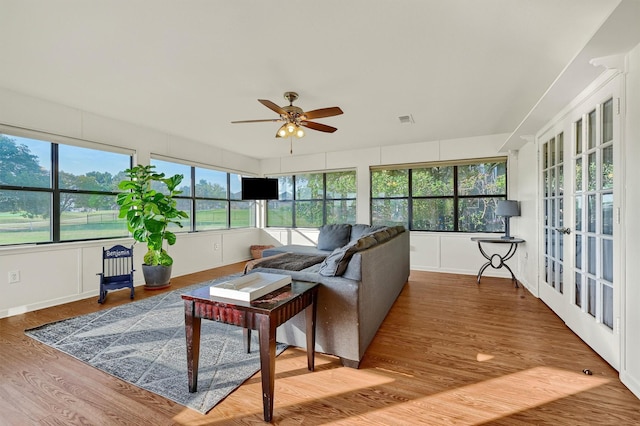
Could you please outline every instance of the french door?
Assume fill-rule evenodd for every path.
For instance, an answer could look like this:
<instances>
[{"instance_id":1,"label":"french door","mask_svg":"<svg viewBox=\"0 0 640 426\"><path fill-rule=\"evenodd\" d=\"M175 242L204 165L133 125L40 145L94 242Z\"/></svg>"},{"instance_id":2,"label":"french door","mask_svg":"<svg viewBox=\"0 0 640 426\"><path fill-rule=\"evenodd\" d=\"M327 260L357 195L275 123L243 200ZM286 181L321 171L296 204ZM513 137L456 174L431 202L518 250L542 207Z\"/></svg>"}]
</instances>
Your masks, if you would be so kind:
<instances>
[{"instance_id":1,"label":"french door","mask_svg":"<svg viewBox=\"0 0 640 426\"><path fill-rule=\"evenodd\" d=\"M618 158L620 150L619 78L608 83L561 119L540 138L542 191L541 198L543 210L541 268L539 291L541 299L580 337L615 368L620 369L620 273L619 260L620 210L619 189L620 162Z\"/></svg>"}]
</instances>

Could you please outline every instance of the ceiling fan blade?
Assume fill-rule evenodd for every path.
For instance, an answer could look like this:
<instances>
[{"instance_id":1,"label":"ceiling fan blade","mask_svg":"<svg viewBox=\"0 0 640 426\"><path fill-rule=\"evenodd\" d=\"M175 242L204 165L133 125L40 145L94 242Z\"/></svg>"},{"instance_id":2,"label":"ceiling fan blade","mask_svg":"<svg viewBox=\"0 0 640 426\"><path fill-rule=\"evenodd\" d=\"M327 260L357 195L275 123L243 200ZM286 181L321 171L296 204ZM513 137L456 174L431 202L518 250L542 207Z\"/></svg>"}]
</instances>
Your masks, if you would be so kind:
<instances>
[{"instance_id":1,"label":"ceiling fan blade","mask_svg":"<svg viewBox=\"0 0 640 426\"><path fill-rule=\"evenodd\" d=\"M307 127L311 129L324 132L331 133L336 132L337 128L319 123L307 121L301 121L300 124L302 126Z\"/></svg>"},{"instance_id":2,"label":"ceiling fan blade","mask_svg":"<svg viewBox=\"0 0 640 426\"><path fill-rule=\"evenodd\" d=\"M282 108L276 104L268 100L258 99L258 101L268 108L281 115L288 115L287 111Z\"/></svg>"},{"instance_id":3,"label":"ceiling fan blade","mask_svg":"<svg viewBox=\"0 0 640 426\"><path fill-rule=\"evenodd\" d=\"M240 123L248 123L267 122L275 122L282 121L282 119L280 118L275 118L273 119L268 119L248 120L234 121L230 122L233 124Z\"/></svg>"},{"instance_id":4,"label":"ceiling fan blade","mask_svg":"<svg viewBox=\"0 0 640 426\"><path fill-rule=\"evenodd\" d=\"M312 119L328 117L339 115L344 113L339 107L330 107L328 108L323 108L305 112L304 115L307 119Z\"/></svg>"}]
</instances>

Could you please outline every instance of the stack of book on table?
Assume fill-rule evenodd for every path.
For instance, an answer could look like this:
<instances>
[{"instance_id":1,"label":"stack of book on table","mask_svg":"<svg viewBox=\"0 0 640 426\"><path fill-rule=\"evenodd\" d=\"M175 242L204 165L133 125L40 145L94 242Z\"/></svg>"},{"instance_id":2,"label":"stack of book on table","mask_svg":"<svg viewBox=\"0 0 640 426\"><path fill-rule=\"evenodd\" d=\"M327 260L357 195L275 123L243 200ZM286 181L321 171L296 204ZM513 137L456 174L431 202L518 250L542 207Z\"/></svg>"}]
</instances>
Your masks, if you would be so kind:
<instances>
[{"instance_id":1,"label":"stack of book on table","mask_svg":"<svg viewBox=\"0 0 640 426\"><path fill-rule=\"evenodd\" d=\"M219 283L210 287L210 296L227 298L245 301L252 301L291 283L291 276L268 273L257 272Z\"/></svg>"}]
</instances>

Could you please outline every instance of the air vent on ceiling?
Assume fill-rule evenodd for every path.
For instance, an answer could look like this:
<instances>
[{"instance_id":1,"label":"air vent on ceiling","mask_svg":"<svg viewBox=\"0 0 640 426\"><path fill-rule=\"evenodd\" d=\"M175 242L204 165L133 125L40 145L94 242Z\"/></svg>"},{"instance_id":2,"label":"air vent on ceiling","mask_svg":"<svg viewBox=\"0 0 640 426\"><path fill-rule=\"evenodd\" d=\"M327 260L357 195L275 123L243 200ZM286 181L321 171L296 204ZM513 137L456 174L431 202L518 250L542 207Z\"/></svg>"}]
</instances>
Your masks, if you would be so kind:
<instances>
[{"instance_id":1,"label":"air vent on ceiling","mask_svg":"<svg viewBox=\"0 0 640 426\"><path fill-rule=\"evenodd\" d=\"M411 114L409 115L400 116L398 117L399 119L401 124L413 124L414 122L414 120Z\"/></svg>"}]
</instances>

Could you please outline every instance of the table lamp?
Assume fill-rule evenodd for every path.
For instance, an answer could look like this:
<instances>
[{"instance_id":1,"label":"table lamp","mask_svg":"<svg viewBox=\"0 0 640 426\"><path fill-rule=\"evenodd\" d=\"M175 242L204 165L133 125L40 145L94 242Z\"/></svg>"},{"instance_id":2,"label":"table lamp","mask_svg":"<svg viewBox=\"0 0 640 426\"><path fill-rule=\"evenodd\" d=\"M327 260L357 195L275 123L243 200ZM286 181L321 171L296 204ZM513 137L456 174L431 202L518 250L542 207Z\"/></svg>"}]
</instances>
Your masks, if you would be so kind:
<instances>
[{"instance_id":1,"label":"table lamp","mask_svg":"<svg viewBox=\"0 0 640 426\"><path fill-rule=\"evenodd\" d=\"M510 217L520 215L519 211L518 202L514 200L502 200L498 201L496 209L496 215L504 217L505 225L505 235L500 238L505 239L513 239L514 237L510 236L510 230L509 225Z\"/></svg>"}]
</instances>

